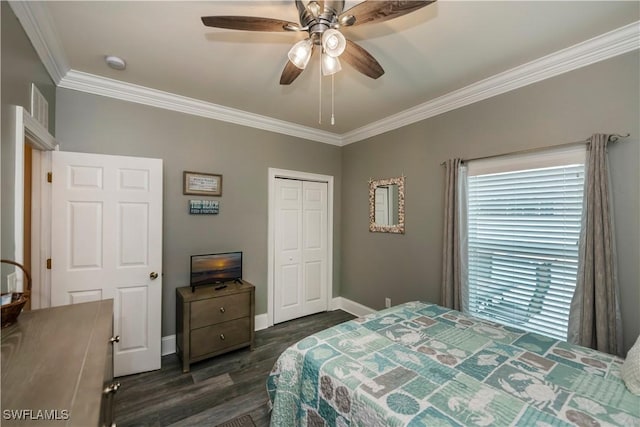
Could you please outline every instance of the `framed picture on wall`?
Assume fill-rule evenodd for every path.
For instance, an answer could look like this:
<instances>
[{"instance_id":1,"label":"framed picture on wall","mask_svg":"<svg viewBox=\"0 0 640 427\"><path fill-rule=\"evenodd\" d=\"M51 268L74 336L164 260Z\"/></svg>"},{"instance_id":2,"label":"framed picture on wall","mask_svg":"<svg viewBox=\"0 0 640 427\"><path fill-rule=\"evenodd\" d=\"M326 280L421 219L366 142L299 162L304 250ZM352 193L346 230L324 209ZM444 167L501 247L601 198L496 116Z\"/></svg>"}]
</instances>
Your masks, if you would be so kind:
<instances>
[{"instance_id":1,"label":"framed picture on wall","mask_svg":"<svg viewBox=\"0 0 640 427\"><path fill-rule=\"evenodd\" d=\"M222 175L216 174L195 172L189 171L183 171L183 194L188 195L217 196L222 196Z\"/></svg>"}]
</instances>

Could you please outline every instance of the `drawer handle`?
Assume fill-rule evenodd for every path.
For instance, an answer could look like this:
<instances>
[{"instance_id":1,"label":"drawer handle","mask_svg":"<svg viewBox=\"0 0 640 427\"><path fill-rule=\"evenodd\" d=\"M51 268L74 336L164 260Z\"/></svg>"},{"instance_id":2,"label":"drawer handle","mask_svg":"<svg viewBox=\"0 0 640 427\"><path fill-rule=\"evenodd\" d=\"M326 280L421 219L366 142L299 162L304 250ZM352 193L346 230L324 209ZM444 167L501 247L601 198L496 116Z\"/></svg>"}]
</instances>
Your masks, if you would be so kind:
<instances>
[{"instance_id":1,"label":"drawer handle","mask_svg":"<svg viewBox=\"0 0 640 427\"><path fill-rule=\"evenodd\" d=\"M225 308L224 307L220 307L220 311L221 313L225 313Z\"/></svg>"},{"instance_id":2,"label":"drawer handle","mask_svg":"<svg viewBox=\"0 0 640 427\"><path fill-rule=\"evenodd\" d=\"M225 340L225 338L224 334L220 334L220 338L221 340Z\"/></svg>"},{"instance_id":3,"label":"drawer handle","mask_svg":"<svg viewBox=\"0 0 640 427\"><path fill-rule=\"evenodd\" d=\"M112 344L117 343L120 341L120 336L118 335L115 336L110 338L109 342Z\"/></svg>"},{"instance_id":4,"label":"drawer handle","mask_svg":"<svg viewBox=\"0 0 640 427\"><path fill-rule=\"evenodd\" d=\"M118 391L121 386L121 385L118 381L117 383L113 383L104 389L104 394L108 395L110 394L114 394Z\"/></svg>"}]
</instances>

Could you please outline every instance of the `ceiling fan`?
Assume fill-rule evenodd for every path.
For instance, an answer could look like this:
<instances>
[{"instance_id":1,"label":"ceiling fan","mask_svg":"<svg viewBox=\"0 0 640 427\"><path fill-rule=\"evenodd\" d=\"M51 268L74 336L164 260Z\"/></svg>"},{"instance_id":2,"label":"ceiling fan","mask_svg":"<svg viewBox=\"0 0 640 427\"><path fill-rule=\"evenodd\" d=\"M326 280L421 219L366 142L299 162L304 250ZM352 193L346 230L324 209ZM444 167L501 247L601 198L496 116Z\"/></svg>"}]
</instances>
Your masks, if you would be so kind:
<instances>
[{"instance_id":1,"label":"ceiling fan","mask_svg":"<svg viewBox=\"0 0 640 427\"><path fill-rule=\"evenodd\" d=\"M354 42L345 38L340 31L342 28L386 21L409 13L431 4L437 0L389 1L370 0L362 2L343 12L345 1L322 1L316 0L308 1L294 0L299 16L299 24L282 20L262 17L240 16L215 16L201 17L205 26L238 30L278 32L288 31L295 32L305 31L309 34L307 38L296 43L287 54L289 59L281 75L280 84L285 85L291 84L304 70L312 55L316 46L321 52L321 65L323 75L331 75L341 70L339 56L358 71L375 80L384 74L383 68L371 54Z\"/></svg>"}]
</instances>

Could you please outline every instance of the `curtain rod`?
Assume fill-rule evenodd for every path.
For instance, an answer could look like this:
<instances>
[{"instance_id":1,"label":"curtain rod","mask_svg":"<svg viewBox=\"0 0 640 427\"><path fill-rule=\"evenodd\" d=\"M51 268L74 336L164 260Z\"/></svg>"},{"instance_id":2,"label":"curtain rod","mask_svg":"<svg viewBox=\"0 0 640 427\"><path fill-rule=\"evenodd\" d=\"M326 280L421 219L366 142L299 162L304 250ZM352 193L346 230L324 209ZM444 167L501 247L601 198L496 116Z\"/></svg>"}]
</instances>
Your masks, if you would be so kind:
<instances>
[{"instance_id":1,"label":"curtain rod","mask_svg":"<svg viewBox=\"0 0 640 427\"><path fill-rule=\"evenodd\" d=\"M560 144L552 146L531 148L505 153L486 156L479 157L468 159L462 159L461 162L466 162L486 159L516 154L527 154L546 150L561 147L565 147L584 144L589 144L591 139L590 138L583 140ZM617 142L620 138L626 138L630 136L630 133L624 135L618 134L611 134L609 137L609 142L613 143ZM444 161L439 164L443 166L447 163Z\"/></svg>"}]
</instances>

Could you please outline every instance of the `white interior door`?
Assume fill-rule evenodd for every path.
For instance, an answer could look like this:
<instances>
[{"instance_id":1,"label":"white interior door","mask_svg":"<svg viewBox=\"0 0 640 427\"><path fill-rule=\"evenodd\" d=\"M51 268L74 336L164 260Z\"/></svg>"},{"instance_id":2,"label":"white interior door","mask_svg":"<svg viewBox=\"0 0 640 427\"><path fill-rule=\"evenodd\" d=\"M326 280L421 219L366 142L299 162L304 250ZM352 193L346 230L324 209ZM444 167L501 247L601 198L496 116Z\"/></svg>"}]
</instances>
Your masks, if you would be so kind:
<instances>
[{"instance_id":1,"label":"white interior door","mask_svg":"<svg viewBox=\"0 0 640 427\"><path fill-rule=\"evenodd\" d=\"M318 312L327 310L327 264L328 260L327 241L327 184L323 183L285 179L276 179L275 192L275 227L274 322L278 323Z\"/></svg>"},{"instance_id":2,"label":"white interior door","mask_svg":"<svg viewBox=\"0 0 640 427\"><path fill-rule=\"evenodd\" d=\"M112 298L114 302L114 333L121 338L114 346L114 376L121 376L160 368L161 329L162 261L162 159L153 159L65 152L57 151L52 155L52 249L51 304L55 306Z\"/></svg>"}]
</instances>

